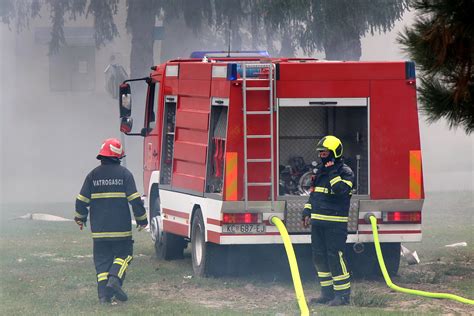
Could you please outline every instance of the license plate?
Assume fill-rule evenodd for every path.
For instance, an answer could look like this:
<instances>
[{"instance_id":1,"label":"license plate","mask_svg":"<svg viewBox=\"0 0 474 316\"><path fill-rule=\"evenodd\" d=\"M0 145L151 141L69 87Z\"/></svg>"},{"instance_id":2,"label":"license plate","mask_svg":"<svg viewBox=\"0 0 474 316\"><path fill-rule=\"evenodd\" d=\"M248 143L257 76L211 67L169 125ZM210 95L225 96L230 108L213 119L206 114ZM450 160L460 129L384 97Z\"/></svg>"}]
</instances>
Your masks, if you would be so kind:
<instances>
[{"instance_id":1,"label":"license plate","mask_svg":"<svg viewBox=\"0 0 474 316\"><path fill-rule=\"evenodd\" d=\"M222 230L224 234L261 234L265 233L265 225L263 224L230 224L226 225L223 225Z\"/></svg>"}]
</instances>

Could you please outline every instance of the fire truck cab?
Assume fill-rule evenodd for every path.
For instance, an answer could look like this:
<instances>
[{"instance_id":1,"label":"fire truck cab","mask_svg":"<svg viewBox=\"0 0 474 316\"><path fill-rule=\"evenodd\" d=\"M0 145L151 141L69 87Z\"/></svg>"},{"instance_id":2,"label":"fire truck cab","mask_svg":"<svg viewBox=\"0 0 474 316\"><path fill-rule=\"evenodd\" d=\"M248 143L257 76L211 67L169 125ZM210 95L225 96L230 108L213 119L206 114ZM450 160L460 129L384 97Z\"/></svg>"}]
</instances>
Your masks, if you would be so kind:
<instances>
[{"instance_id":1,"label":"fire truck cab","mask_svg":"<svg viewBox=\"0 0 474 316\"><path fill-rule=\"evenodd\" d=\"M277 228L268 221L274 215L284 221L294 244L310 244L310 230L303 228L301 214L309 195L311 177L316 166L316 144L324 135L336 135L344 145L344 158L355 174L348 227L348 247L355 249L349 257L352 268L376 269L371 226L363 218L368 213L374 213L378 219L380 239L389 271L396 274L399 263L401 242L421 242L421 214L424 196L423 188L414 63L405 61L389 62L322 61L308 58L271 58L264 52L194 52L189 59L172 60L153 67L149 77L125 81L120 87L121 132L131 135L131 90L128 81L143 80L148 84L144 125L140 134L143 138L145 204L149 214L151 235L159 258L170 259L182 257L185 247L190 243L194 273L199 276L208 275L216 267L216 255L229 253L235 245L282 244Z\"/></svg>"}]
</instances>

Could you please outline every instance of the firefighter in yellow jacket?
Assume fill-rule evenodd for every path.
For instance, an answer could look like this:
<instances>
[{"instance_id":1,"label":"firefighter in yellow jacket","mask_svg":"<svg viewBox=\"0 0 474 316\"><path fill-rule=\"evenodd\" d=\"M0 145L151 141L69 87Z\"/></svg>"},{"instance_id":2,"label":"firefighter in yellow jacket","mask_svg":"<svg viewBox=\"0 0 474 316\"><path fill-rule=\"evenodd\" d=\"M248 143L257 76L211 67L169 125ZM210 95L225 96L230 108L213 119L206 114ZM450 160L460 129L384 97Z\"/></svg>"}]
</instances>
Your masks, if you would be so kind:
<instances>
[{"instance_id":1,"label":"firefighter in yellow jacket","mask_svg":"<svg viewBox=\"0 0 474 316\"><path fill-rule=\"evenodd\" d=\"M120 165L121 160L124 156L124 151L119 140L111 138L104 141L97 158L101 161L101 165L92 170L87 176L76 200L76 206L75 221L79 226L81 230L86 223L89 215L93 241L93 257L97 275L98 293L99 301L103 304L110 303L113 297L121 301L125 301L129 298L122 288L123 283L127 269L132 259L133 249L131 217L128 202L132 205L134 216L139 230L145 228L148 224L145 208L136 187L133 176L128 169Z\"/></svg>"},{"instance_id":2,"label":"firefighter in yellow jacket","mask_svg":"<svg viewBox=\"0 0 474 316\"><path fill-rule=\"evenodd\" d=\"M304 226L312 225L311 235L313 258L321 288L321 297L311 300L311 303L320 303L332 306L347 305L350 300L350 274L348 270L344 252L346 243L348 218L354 175L350 167L344 164L342 157L343 149L341 141L337 137L328 135L322 138L317 145L317 149L321 162L312 182L312 190L309 200L304 208L303 215Z\"/></svg>"}]
</instances>

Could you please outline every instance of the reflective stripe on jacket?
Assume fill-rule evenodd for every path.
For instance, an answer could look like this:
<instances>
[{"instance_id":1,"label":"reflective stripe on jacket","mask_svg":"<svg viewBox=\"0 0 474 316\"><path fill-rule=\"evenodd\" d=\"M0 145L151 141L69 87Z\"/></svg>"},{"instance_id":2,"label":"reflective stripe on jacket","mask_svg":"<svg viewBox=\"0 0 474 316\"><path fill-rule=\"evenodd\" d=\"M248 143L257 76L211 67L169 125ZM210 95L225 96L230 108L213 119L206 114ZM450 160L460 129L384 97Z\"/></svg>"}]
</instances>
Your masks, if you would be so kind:
<instances>
[{"instance_id":1,"label":"reflective stripe on jacket","mask_svg":"<svg viewBox=\"0 0 474 316\"><path fill-rule=\"evenodd\" d=\"M339 160L329 171L323 167L318 169L312 181L312 190L308 201L305 205L302 217L311 216L312 223L320 223L333 224L347 223L350 204L351 193L353 185L354 175L350 167Z\"/></svg>"},{"instance_id":2,"label":"reflective stripe on jacket","mask_svg":"<svg viewBox=\"0 0 474 316\"><path fill-rule=\"evenodd\" d=\"M87 176L80 192L76 199L76 211L75 216L86 222L89 215L90 223L93 238L99 240L124 239L128 239L132 238L132 231L130 209L128 203L132 205L133 212L136 220L139 225L147 225L148 223L145 209L139 193L138 194L133 176L130 171L116 162L104 159L101 165L92 170Z\"/></svg>"}]
</instances>

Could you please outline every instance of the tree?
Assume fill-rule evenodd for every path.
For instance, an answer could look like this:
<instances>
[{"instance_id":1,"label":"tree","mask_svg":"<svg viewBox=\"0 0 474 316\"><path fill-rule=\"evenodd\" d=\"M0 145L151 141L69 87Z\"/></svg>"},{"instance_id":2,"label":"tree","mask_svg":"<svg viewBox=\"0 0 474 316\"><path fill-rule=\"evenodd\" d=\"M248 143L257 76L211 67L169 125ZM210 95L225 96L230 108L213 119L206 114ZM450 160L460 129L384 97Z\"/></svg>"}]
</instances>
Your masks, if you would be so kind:
<instances>
[{"instance_id":1,"label":"tree","mask_svg":"<svg viewBox=\"0 0 474 316\"><path fill-rule=\"evenodd\" d=\"M368 31L373 35L376 31L386 32L392 29L396 20L400 19L408 6L408 0L385 0L376 2L369 0L295 0L291 1L281 0L263 1L264 8L263 23L267 34L277 33L282 39L282 52L292 52L299 48L309 55L317 51L324 51L327 60L359 60L361 56L361 39ZM285 38L294 38L286 41Z\"/></svg>"},{"instance_id":2,"label":"tree","mask_svg":"<svg viewBox=\"0 0 474 316\"><path fill-rule=\"evenodd\" d=\"M414 60L421 71L420 82L418 89L422 112L427 115L428 121L433 122L443 118L447 119L450 127L463 127L466 133L470 134L474 129L474 82L473 69L474 47L474 2L470 0L417 0L411 5L419 13L412 28L405 28L398 40L410 57Z\"/></svg>"},{"instance_id":3,"label":"tree","mask_svg":"<svg viewBox=\"0 0 474 316\"><path fill-rule=\"evenodd\" d=\"M165 32L162 42L162 57L167 58L182 56L184 44L183 38L176 34L180 27L192 30L195 38L202 39L203 49L219 47L224 50L230 37L232 49L266 49L276 56L293 56L299 48L309 55L317 51L325 51L327 59L359 60L361 55L361 37L370 32L390 30L406 9L408 0L384 0L374 5L372 0L173 0L127 0L127 29L132 38L131 64L131 77L145 76L153 62L153 31L156 18L162 19ZM73 19L81 15L94 17L95 40L97 47L101 47L118 35L113 16L117 14L119 0L1 0L0 5L0 16L3 22L9 24L15 20L19 31L28 24L29 18L35 18L44 4L51 15L52 37L50 44L50 53L55 53L61 46L66 44L63 31L65 19Z\"/></svg>"},{"instance_id":4,"label":"tree","mask_svg":"<svg viewBox=\"0 0 474 316\"><path fill-rule=\"evenodd\" d=\"M150 66L154 65L153 55L154 31L156 15L159 8L156 1L150 0L133 1L127 1L127 16L126 25L127 29L131 34L132 42L130 60L131 78L143 77L148 74L150 70Z\"/></svg>"},{"instance_id":5,"label":"tree","mask_svg":"<svg viewBox=\"0 0 474 316\"><path fill-rule=\"evenodd\" d=\"M407 8L409 0L386 0L380 1L376 4L370 0L217 0L196 0L194 6L186 5L175 8L175 12L184 11L185 21L187 26L196 30L199 36L204 23L224 37L230 24L233 49L247 48L254 49L267 49L274 56L287 56L292 57L298 49L302 49L308 56L317 51L324 51L328 60L359 60L361 55L361 39L366 33L385 32L392 29L396 20L400 19ZM244 40L245 34L252 34L245 47ZM171 11L164 5L163 10L166 17ZM189 1L181 0L185 2L189 5Z\"/></svg>"}]
</instances>

